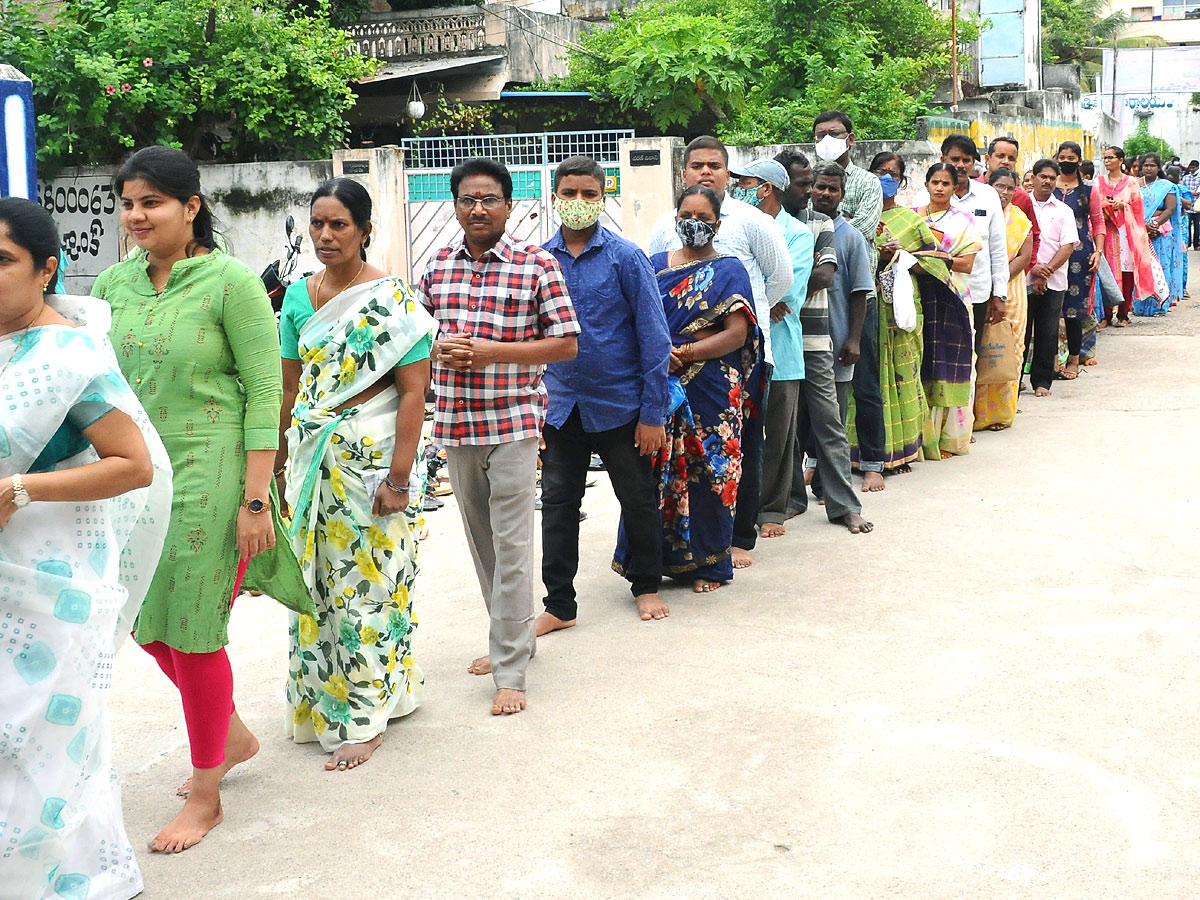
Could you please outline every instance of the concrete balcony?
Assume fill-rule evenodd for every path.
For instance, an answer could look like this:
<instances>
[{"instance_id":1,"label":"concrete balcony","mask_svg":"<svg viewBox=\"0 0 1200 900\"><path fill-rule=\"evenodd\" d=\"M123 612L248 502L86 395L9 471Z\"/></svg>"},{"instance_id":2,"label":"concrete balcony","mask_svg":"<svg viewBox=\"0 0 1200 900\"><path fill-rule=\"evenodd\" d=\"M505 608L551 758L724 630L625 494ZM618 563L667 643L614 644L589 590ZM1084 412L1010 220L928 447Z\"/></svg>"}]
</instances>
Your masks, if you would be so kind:
<instances>
[{"instance_id":1,"label":"concrete balcony","mask_svg":"<svg viewBox=\"0 0 1200 900\"><path fill-rule=\"evenodd\" d=\"M426 9L408 12L370 13L346 29L360 54L386 61L420 58L463 56L483 52L487 49L484 11L477 6Z\"/></svg>"}]
</instances>

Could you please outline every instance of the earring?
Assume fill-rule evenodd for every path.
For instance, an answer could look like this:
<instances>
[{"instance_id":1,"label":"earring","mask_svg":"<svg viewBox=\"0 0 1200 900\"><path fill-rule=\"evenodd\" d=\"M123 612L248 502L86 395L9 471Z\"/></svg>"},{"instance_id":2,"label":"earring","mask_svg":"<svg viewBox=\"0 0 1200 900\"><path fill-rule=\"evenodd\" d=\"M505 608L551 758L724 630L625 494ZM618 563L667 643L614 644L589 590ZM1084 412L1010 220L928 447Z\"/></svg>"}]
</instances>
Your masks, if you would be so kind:
<instances>
[{"instance_id":1,"label":"earring","mask_svg":"<svg viewBox=\"0 0 1200 900\"><path fill-rule=\"evenodd\" d=\"M49 278L48 280L44 282L43 287L43 293L49 292L48 291L50 283L50 282Z\"/></svg>"}]
</instances>

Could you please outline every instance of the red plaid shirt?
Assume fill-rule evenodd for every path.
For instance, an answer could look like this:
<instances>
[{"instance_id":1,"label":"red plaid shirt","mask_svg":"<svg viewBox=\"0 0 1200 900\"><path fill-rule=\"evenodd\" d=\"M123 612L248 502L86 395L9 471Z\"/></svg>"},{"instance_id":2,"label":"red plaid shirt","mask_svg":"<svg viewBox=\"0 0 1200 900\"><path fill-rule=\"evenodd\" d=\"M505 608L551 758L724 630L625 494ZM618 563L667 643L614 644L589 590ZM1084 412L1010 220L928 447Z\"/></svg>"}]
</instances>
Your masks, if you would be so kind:
<instances>
[{"instance_id":1,"label":"red plaid shirt","mask_svg":"<svg viewBox=\"0 0 1200 900\"><path fill-rule=\"evenodd\" d=\"M439 323L439 335L466 332L477 338L505 343L575 335L580 331L562 271L552 254L533 245L515 242L506 234L478 260L471 258L462 240L441 249L429 263L417 287L418 298ZM542 382L543 367L500 362L480 370L461 372L435 362L433 371L437 400L433 439L446 446L504 443L539 436L546 412L547 394Z\"/></svg>"}]
</instances>

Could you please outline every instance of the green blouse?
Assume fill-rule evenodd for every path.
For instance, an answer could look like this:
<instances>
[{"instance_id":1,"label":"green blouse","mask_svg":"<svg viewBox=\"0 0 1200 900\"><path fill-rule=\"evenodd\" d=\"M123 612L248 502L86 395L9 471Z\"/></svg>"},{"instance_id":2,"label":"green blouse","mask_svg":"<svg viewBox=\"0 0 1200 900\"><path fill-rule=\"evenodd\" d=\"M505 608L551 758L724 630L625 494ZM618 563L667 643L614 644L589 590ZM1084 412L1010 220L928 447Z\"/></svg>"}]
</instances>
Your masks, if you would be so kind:
<instances>
[{"instance_id":1,"label":"green blouse","mask_svg":"<svg viewBox=\"0 0 1200 900\"><path fill-rule=\"evenodd\" d=\"M147 273L147 256L141 251L102 272L92 293L111 304L113 319L110 334L121 368L163 440L173 465L174 493L170 527L160 562L134 630L139 643L162 641L183 652L212 652L227 644L227 623L237 570L236 521L244 496L246 451L276 449L283 391L277 323L260 278L243 264L222 251L177 261L161 294L156 292ZM258 571L282 573L271 593L282 600L288 584L303 584L273 503L278 546L254 559L245 583L256 584ZM297 599L312 604L305 590Z\"/></svg>"}]
</instances>

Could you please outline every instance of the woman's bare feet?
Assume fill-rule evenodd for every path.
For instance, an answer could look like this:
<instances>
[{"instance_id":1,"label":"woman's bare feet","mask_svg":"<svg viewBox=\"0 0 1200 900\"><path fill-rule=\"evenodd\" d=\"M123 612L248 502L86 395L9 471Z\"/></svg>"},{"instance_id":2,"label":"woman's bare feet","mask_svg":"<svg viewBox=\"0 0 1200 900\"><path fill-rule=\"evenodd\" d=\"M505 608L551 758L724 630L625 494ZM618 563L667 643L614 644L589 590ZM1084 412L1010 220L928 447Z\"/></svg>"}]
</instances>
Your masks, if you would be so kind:
<instances>
[{"instance_id":1,"label":"woman's bare feet","mask_svg":"<svg viewBox=\"0 0 1200 900\"><path fill-rule=\"evenodd\" d=\"M537 637L540 637L551 632L570 628L576 625L576 619L567 620L563 620L548 612L544 612L535 619L535 632Z\"/></svg>"},{"instance_id":2,"label":"woman's bare feet","mask_svg":"<svg viewBox=\"0 0 1200 900\"><path fill-rule=\"evenodd\" d=\"M490 674L492 670L490 661L490 657L485 655L474 660L468 667L468 673L474 675L485 675Z\"/></svg>"},{"instance_id":3,"label":"woman's bare feet","mask_svg":"<svg viewBox=\"0 0 1200 900\"><path fill-rule=\"evenodd\" d=\"M332 754L330 759L325 765L325 769L329 771L344 771L355 768L369 760L375 751L382 743L383 736L380 734L368 741L356 743L346 742Z\"/></svg>"},{"instance_id":4,"label":"woman's bare feet","mask_svg":"<svg viewBox=\"0 0 1200 900\"><path fill-rule=\"evenodd\" d=\"M502 689L496 691L491 709L492 715L509 715L521 712L526 709L525 692L512 689Z\"/></svg>"},{"instance_id":5,"label":"woman's bare feet","mask_svg":"<svg viewBox=\"0 0 1200 900\"><path fill-rule=\"evenodd\" d=\"M635 601L640 618L644 621L663 619L669 616L669 606L663 601L658 593L650 593L636 596Z\"/></svg>"},{"instance_id":6,"label":"woman's bare feet","mask_svg":"<svg viewBox=\"0 0 1200 900\"><path fill-rule=\"evenodd\" d=\"M990 431L996 432L1005 430L1011 426L1001 423L994 423L986 427Z\"/></svg>"},{"instance_id":7,"label":"woman's bare feet","mask_svg":"<svg viewBox=\"0 0 1200 900\"><path fill-rule=\"evenodd\" d=\"M773 538L782 536L786 534L786 529L783 524L773 523L764 523L760 528L760 537L765 538Z\"/></svg>"},{"instance_id":8,"label":"woman's bare feet","mask_svg":"<svg viewBox=\"0 0 1200 900\"><path fill-rule=\"evenodd\" d=\"M222 823L223 815L219 793L220 769L196 769L191 780L192 787L182 810L147 846L154 852L179 853L199 843L211 829Z\"/></svg>"},{"instance_id":9,"label":"woman's bare feet","mask_svg":"<svg viewBox=\"0 0 1200 900\"><path fill-rule=\"evenodd\" d=\"M863 473L862 492L877 492L885 490L885 485L883 476L880 472L869 471Z\"/></svg>"},{"instance_id":10,"label":"woman's bare feet","mask_svg":"<svg viewBox=\"0 0 1200 900\"><path fill-rule=\"evenodd\" d=\"M912 473L913 469L911 464L904 464L892 470L893 475Z\"/></svg>"},{"instance_id":11,"label":"woman's bare feet","mask_svg":"<svg viewBox=\"0 0 1200 900\"><path fill-rule=\"evenodd\" d=\"M217 768L221 780L234 767L252 758L261 749L257 739L240 718L235 709L231 716L229 729L225 746L225 761ZM177 790L177 796L187 798L192 788L192 778L188 778Z\"/></svg>"},{"instance_id":12,"label":"woman's bare feet","mask_svg":"<svg viewBox=\"0 0 1200 900\"><path fill-rule=\"evenodd\" d=\"M953 458L954 454L947 450L940 450L940 459L947 460Z\"/></svg>"},{"instance_id":13,"label":"woman's bare feet","mask_svg":"<svg viewBox=\"0 0 1200 900\"><path fill-rule=\"evenodd\" d=\"M1051 396L1051 391L1049 388L1041 387L1037 387L1034 392L1034 396L1037 397L1042 398Z\"/></svg>"},{"instance_id":14,"label":"woman's bare feet","mask_svg":"<svg viewBox=\"0 0 1200 900\"><path fill-rule=\"evenodd\" d=\"M1082 366L1090 367L1098 365L1098 361L1096 357L1092 356L1082 360Z\"/></svg>"},{"instance_id":15,"label":"woman's bare feet","mask_svg":"<svg viewBox=\"0 0 1200 900\"><path fill-rule=\"evenodd\" d=\"M701 593L710 592L719 589L722 585L718 582L706 579L695 579L693 583L693 589L695 593Z\"/></svg>"},{"instance_id":16,"label":"woman's bare feet","mask_svg":"<svg viewBox=\"0 0 1200 900\"><path fill-rule=\"evenodd\" d=\"M750 552L744 549L734 546L731 550L732 564L735 569L747 568L754 564L753 558Z\"/></svg>"},{"instance_id":17,"label":"woman's bare feet","mask_svg":"<svg viewBox=\"0 0 1200 900\"><path fill-rule=\"evenodd\" d=\"M863 533L867 533L873 530L873 523L866 520L861 515L853 513L847 513L838 520L853 534Z\"/></svg>"}]
</instances>

